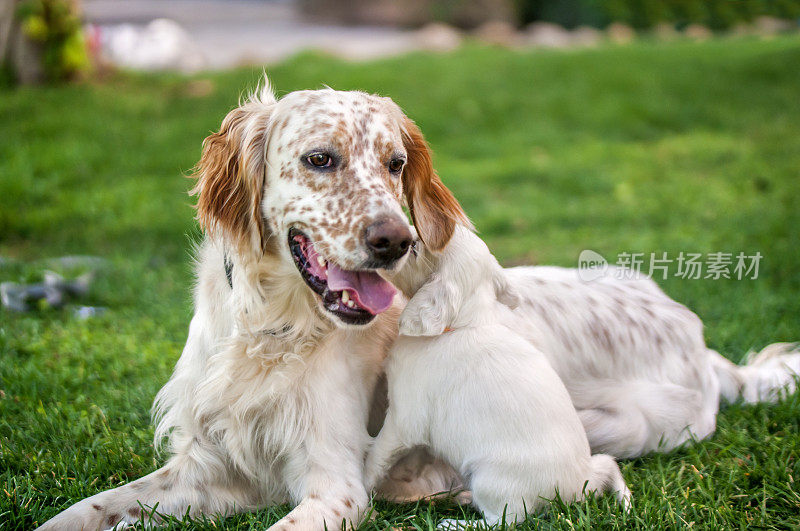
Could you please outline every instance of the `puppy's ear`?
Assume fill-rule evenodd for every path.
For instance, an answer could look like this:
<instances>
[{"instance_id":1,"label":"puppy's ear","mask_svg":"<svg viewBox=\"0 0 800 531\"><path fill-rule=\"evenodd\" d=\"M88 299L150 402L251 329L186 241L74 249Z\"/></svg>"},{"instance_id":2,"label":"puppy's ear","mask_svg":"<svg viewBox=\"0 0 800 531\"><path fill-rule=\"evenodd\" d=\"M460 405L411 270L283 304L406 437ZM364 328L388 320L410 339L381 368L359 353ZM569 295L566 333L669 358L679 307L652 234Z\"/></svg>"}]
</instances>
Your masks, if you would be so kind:
<instances>
[{"instance_id":1,"label":"puppy's ear","mask_svg":"<svg viewBox=\"0 0 800 531\"><path fill-rule=\"evenodd\" d=\"M270 127L270 116L274 102L273 98L266 102L254 99L229 113L223 121L220 130L205 139L201 159L194 172L197 182L191 193L198 196L197 207L197 217L202 228L209 233L221 233L236 245L244 245L263 252L268 234L261 215L261 203L266 174L266 150Z\"/></svg>"},{"instance_id":2,"label":"puppy's ear","mask_svg":"<svg viewBox=\"0 0 800 531\"><path fill-rule=\"evenodd\" d=\"M498 263L492 274L492 280L497 300L508 307L513 310L517 308L521 303L521 296L517 290L508 280L502 267Z\"/></svg>"},{"instance_id":3,"label":"puppy's ear","mask_svg":"<svg viewBox=\"0 0 800 531\"><path fill-rule=\"evenodd\" d=\"M458 202L440 179L433 168L431 151L421 132L414 122L404 116L402 127L404 146L407 153L407 161L403 170L402 179L404 194L412 219L421 239L430 250L439 251L449 242L457 222L471 228L469 220Z\"/></svg>"}]
</instances>

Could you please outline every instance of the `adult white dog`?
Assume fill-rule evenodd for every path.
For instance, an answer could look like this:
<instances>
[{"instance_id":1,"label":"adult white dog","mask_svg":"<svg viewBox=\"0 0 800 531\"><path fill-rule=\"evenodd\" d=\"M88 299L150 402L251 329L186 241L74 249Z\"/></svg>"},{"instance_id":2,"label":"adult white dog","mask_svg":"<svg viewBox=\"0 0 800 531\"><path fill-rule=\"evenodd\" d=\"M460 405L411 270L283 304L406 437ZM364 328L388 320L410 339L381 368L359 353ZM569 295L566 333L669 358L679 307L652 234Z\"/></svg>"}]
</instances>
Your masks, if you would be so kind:
<instances>
[{"instance_id":1,"label":"adult white dog","mask_svg":"<svg viewBox=\"0 0 800 531\"><path fill-rule=\"evenodd\" d=\"M518 298L499 264L481 239L465 226L459 225L447 246L439 253L430 252L424 244L417 246L404 267L391 279L410 299L400 317L399 336L385 365L389 389L389 406L384 425L374 442L366 463L365 482L370 489L402 455L422 445L457 469L472 494L473 501L489 525L523 521L529 513L542 509L558 495L565 501L581 500L587 492L612 493L627 507L631 495L613 458L604 454L591 455L588 440L566 388L543 354L513 330L501 324Z\"/></svg>"},{"instance_id":2,"label":"adult white dog","mask_svg":"<svg viewBox=\"0 0 800 531\"><path fill-rule=\"evenodd\" d=\"M268 87L226 116L219 132L207 137L198 170L198 216L207 234L198 251L195 308L187 342L173 375L156 398L157 438L168 440L169 459L162 468L136 481L80 501L41 526L48 530L99 529L142 519L140 504L164 514L226 514L290 501L296 507L273 528L301 530L331 528L359 520L369 500L361 478L369 424L374 434L382 422L383 400L372 400L385 355L397 334L398 302L393 302L394 289L375 272L394 265L406 254L412 236L401 206L409 207L418 233L432 251L444 247L464 212L433 171L430 152L419 130L391 100L361 93L327 90L294 92L278 101ZM753 399L787 380L786 362L797 364L797 357L762 357L760 365L738 369L704 347L699 319L647 282L580 284L572 273L538 269L509 270L508 274L525 298L509 324L545 353L571 393L595 450L626 457L654 449L665 434L668 448L686 438L671 435L689 425L699 437L712 431L721 387L729 396L741 389ZM412 499L457 486L457 474L419 451L398 465L380 491L391 499Z\"/></svg>"},{"instance_id":3,"label":"adult white dog","mask_svg":"<svg viewBox=\"0 0 800 531\"><path fill-rule=\"evenodd\" d=\"M272 529L332 529L358 522L369 501L362 479L372 397L386 354L397 333L398 308L394 304L395 289L375 271L393 267L407 252L413 236L402 206L412 208L417 231L434 250L449 240L461 208L433 171L429 150L419 130L390 99L359 93L328 90L294 92L277 101L268 87L224 118L220 132L207 137L198 170L198 217L207 234L198 251L195 309L186 345L172 377L156 397L157 439L167 438L170 457L164 467L134 482L81 501L41 526L51 530L101 529L142 519L141 505L167 515L225 514L289 502L297 506ZM384 485L384 494L395 499L415 498L449 489L456 474L419 454L398 469L405 482ZM372 421L375 433L383 419L380 408ZM416 477L407 478L409 466Z\"/></svg>"}]
</instances>

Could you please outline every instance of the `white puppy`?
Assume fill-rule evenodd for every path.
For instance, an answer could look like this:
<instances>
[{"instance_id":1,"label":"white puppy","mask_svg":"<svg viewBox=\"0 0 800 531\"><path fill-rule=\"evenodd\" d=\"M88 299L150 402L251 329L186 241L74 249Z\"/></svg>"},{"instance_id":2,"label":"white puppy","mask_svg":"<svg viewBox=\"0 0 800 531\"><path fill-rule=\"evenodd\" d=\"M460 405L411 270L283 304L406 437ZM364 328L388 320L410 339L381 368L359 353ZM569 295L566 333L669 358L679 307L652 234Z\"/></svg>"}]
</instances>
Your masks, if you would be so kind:
<instances>
[{"instance_id":1,"label":"white puppy","mask_svg":"<svg viewBox=\"0 0 800 531\"><path fill-rule=\"evenodd\" d=\"M517 299L500 267L482 240L466 227L458 225L449 244L438 254L421 246L392 281L411 299L400 318L400 335L389 356L386 371L389 387L389 408L385 422L368 457L365 472L367 489L375 486L394 462L410 449L423 445L456 468L473 494L473 502L489 523L522 521L527 513L544 507L559 494L565 502L583 498L585 492L615 491L617 499L627 506L630 493L612 456L591 454L587 438L568 392L544 355L514 331L499 323Z\"/></svg>"}]
</instances>

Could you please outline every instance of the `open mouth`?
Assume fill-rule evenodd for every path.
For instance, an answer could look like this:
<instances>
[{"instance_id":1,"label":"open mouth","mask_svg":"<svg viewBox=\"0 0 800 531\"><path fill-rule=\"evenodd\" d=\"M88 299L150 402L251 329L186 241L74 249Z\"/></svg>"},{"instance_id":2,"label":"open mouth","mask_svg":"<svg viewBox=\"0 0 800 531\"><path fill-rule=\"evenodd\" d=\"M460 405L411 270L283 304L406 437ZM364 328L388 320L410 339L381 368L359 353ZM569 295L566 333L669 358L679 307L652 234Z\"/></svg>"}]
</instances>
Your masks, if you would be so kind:
<instances>
[{"instance_id":1,"label":"open mouth","mask_svg":"<svg viewBox=\"0 0 800 531\"><path fill-rule=\"evenodd\" d=\"M374 271L368 270L354 271L342 269L335 264L327 261L317 253L312 241L302 232L293 228L288 233L289 248L296 265L302 277L311 290L320 296L324 308L345 323L359 325L367 324L377 315L391 306L396 290L391 284L382 278Z\"/></svg>"}]
</instances>

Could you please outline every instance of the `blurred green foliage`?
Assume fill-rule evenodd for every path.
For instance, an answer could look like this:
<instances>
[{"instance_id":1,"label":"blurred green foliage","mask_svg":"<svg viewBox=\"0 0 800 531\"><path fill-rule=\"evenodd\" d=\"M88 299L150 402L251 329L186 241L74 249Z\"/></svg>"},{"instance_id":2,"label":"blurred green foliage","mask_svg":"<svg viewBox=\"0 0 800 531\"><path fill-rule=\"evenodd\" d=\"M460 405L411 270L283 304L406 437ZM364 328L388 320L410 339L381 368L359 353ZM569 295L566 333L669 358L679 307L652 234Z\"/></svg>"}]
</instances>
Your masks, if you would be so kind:
<instances>
[{"instance_id":1,"label":"blurred green foliage","mask_svg":"<svg viewBox=\"0 0 800 531\"><path fill-rule=\"evenodd\" d=\"M800 178L800 68L800 37L790 35L772 40L720 39L703 42L646 42L585 50L513 51L471 46L446 55L415 54L376 62L351 63L309 53L268 70L279 94L302 88L360 89L393 97L420 126L435 150L435 165L502 263L576 265L581 249L593 249L612 260L619 252L760 252L764 256L758 280L658 280L666 292L698 313L705 323L708 344L738 362L749 348L800 339ZM66 254L95 254L111 259L85 303L110 307L106 316L79 322L65 309L18 315L0 311L0 530L27 530L82 498L149 473L163 460L154 454L148 411L156 392L167 380L183 346L191 314L192 244L199 238L185 176L200 156L201 142L261 77L261 71L240 70L196 77L118 75L100 83L0 91L0 257L0 281L40 280L44 258ZM532 519L522 529L800 528L800 394L778 404L726 408L713 438L683 450L621 463L634 496L633 509L627 514L605 499L558 507ZM440 518L462 515L461 510L435 503L397 505L378 503L374 519L362 529L433 529ZM284 505L223 519L168 524L167 529L263 529L288 511Z\"/></svg>"},{"instance_id":2,"label":"blurred green foliage","mask_svg":"<svg viewBox=\"0 0 800 531\"><path fill-rule=\"evenodd\" d=\"M90 66L86 45L81 26L81 22L76 10L76 2L72 0L24 0L17 5L16 16L20 22L22 32L27 38L41 46L43 64L46 77L51 81L70 79L87 70Z\"/></svg>"},{"instance_id":3,"label":"blurred green foliage","mask_svg":"<svg viewBox=\"0 0 800 531\"><path fill-rule=\"evenodd\" d=\"M602 27L612 22L622 22L638 29L649 29L660 23L667 23L682 26L695 23L705 25L716 30L727 29L737 24L750 22L759 16L768 16L784 19L795 20L800 17L800 0L532 0L516 0L520 16L524 22L545 21L557 23L569 28L585 25Z\"/></svg>"}]
</instances>

